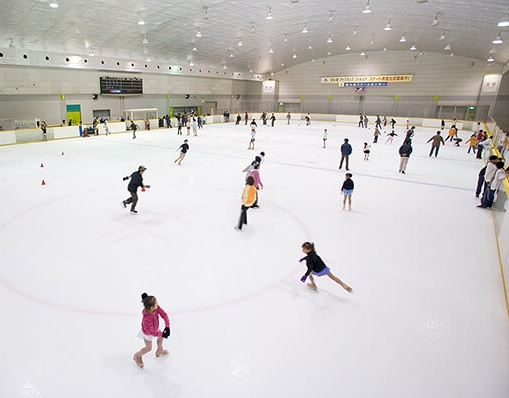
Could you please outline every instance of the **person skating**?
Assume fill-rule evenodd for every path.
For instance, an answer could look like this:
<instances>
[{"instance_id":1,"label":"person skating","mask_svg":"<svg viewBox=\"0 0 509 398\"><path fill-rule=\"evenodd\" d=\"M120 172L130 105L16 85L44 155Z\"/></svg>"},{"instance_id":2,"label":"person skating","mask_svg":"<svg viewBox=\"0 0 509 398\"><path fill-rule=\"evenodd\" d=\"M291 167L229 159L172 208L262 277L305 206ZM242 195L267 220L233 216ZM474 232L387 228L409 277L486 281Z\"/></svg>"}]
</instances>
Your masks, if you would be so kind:
<instances>
[{"instance_id":1,"label":"person skating","mask_svg":"<svg viewBox=\"0 0 509 398\"><path fill-rule=\"evenodd\" d=\"M242 230L243 225L247 225L247 210L253 206L256 201L257 194L256 189L253 185L254 185L254 178L250 175L246 180L246 184L242 195L242 199L241 212L238 223L235 227L236 230Z\"/></svg>"},{"instance_id":2,"label":"person skating","mask_svg":"<svg viewBox=\"0 0 509 398\"><path fill-rule=\"evenodd\" d=\"M432 142L431 151L430 149L429 157L431 157L434 151L436 157L437 157L440 145L445 143L440 131L437 131L435 136L431 137L427 142L427 143Z\"/></svg>"},{"instance_id":3,"label":"person skating","mask_svg":"<svg viewBox=\"0 0 509 398\"><path fill-rule=\"evenodd\" d=\"M305 260L308 268L306 272L301 278L301 282L305 283L306 280L309 276L310 282L306 285L310 288L317 291L317 287L314 281L313 275L320 277L326 275L348 292L350 293L352 292L352 288L344 282L334 275L331 272L329 268L318 255L315 250L314 243L310 242L304 242L302 245L302 251L307 255L299 260L301 262Z\"/></svg>"},{"instance_id":4,"label":"person skating","mask_svg":"<svg viewBox=\"0 0 509 398\"><path fill-rule=\"evenodd\" d=\"M351 206L352 196L354 189L354 183L352 179L351 180L352 174L350 173L346 173L345 178L345 179L341 188L341 192L343 196L343 210L345 210L346 204L348 201L348 210L351 211Z\"/></svg>"},{"instance_id":5,"label":"person skating","mask_svg":"<svg viewBox=\"0 0 509 398\"><path fill-rule=\"evenodd\" d=\"M399 171L400 172L404 174L406 173L406 169L409 159L410 156L413 150L410 140L405 140L401 147L399 149L400 160Z\"/></svg>"},{"instance_id":6,"label":"person skating","mask_svg":"<svg viewBox=\"0 0 509 398\"><path fill-rule=\"evenodd\" d=\"M176 163L179 165L181 165L181 163L186 155L186 154L189 149L188 141L186 138L183 143L178 149L180 149L180 154L178 158L174 160L174 163Z\"/></svg>"},{"instance_id":7,"label":"person skating","mask_svg":"<svg viewBox=\"0 0 509 398\"><path fill-rule=\"evenodd\" d=\"M150 185L143 185L143 179L142 174L146 171L146 167L141 165L138 169L139 170L134 172L129 176L123 178L124 181L130 179L128 186L128 190L131 195L131 197L123 201L122 202L123 207L126 208L128 204L131 204L130 210L131 214L137 214L136 206L138 201L138 196L137 191L138 187L150 189Z\"/></svg>"},{"instance_id":8,"label":"person skating","mask_svg":"<svg viewBox=\"0 0 509 398\"><path fill-rule=\"evenodd\" d=\"M142 357L144 355L152 350L152 341L156 339L157 348L155 354L156 357L160 357L168 354L168 350L163 349L163 338L168 338L170 335L170 321L167 314L159 305L156 298L145 293L141 294L143 306L141 329L139 333L139 337L144 339L145 347L144 347L134 354L133 359L138 367L143 368L144 364ZM162 333L159 329L159 316L165 321L165 327Z\"/></svg>"},{"instance_id":9,"label":"person skating","mask_svg":"<svg viewBox=\"0 0 509 398\"><path fill-rule=\"evenodd\" d=\"M349 156L352 152L352 148L349 142L348 138L345 138L343 143L340 148L341 154L341 158L340 162L339 169L342 169L343 163L344 160L346 163L346 169L348 172L349 168Z\"/></svg>"}]
</instances>

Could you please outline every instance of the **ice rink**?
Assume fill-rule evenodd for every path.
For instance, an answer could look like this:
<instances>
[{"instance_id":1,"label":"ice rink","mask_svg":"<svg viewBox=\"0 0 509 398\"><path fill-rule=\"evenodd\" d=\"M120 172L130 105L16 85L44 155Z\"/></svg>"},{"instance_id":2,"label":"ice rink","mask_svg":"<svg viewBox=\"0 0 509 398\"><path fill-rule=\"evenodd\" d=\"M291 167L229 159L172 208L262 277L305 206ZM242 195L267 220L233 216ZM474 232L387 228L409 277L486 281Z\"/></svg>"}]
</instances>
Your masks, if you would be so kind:
<instances>
[{"instance_id":1,"label":"ice rink","mask_svg":"<svg viewBox=\"0 0 509 398\"><path fill-rule=\"evenodd\" d=\"M373 145L373 128L363 129L353 125L314 122L311 126L278 120L274 128L259 125L255 150L246 150L250 135L249 126L229 124L206 125L197 137L176 136L176 128L138 132L134 141L129 133L0 147L0 258L0 342L0 397L94 398L104 397L229 398L308 397L397 398L509 398L509 330L491 212L476 208L475 185L482 163L462 145L458 148L447 142L436 158L428 158L429 140L435 129L417 127L406 175L398 173L398 149L404 138L404 126L398 124L394 144L385 144L385 134ZM164 344L171 354L155 359L154 351L144 356L145 369L139 370L131 357L144 344L139 338L142 291L155 295L171 321L171 336ZM240 232L235 230L244 182L242 170L262 149L267 156L259 171L265 187L259 194L260 208L248 210L248 225ZM318 253L336 275L353 287L351 295L327 277L317 278L318 291L312 291L299 281L305 270L301 243L313 240ZM340 145L347 136L354 147L349 166L355 183L352 211L342 211L340 189L346 171L338 171ZM129 195L122 177L130 174L145 164L144 182L153 186L139 195L138 215L131 215L119 203ZM190 150L181 167L173 163L184 138L189 138ZM372 144L370 161L363 161L362 142ZM329 131L326 150L322 148L323 128ZM460 130L464 142L470 133Z\"/></svg>"}]
</instances>

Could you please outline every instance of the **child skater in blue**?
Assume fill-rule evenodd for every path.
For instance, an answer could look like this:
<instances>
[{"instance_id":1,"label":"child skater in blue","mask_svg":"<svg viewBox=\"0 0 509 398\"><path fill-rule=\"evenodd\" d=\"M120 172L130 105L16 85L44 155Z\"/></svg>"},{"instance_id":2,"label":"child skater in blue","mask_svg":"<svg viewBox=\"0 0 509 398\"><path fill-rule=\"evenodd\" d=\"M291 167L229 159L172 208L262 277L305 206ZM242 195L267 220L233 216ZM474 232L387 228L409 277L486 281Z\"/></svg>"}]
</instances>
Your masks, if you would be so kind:
<instances>
[{"instance_id":1,"label":"child skater in blue","mask_svg":"<svg viewBox=\"0 0 509 398\"><path fill-rule=\"evenodd\" d=\"M337 277L332 274L330 270L323 261L317 254L314 247L314 243L310 242L306 242L302 244L302 251L307 255L298 261L303 262L305 259L308 270L301 278L301 282L305 283L306 280L309 276L310 282L306 285L313 290L317 290L317 287L314 281L313 275L318 276L322 276L326 275L328 276L342 287L348 292L352 292L352 288L342 281Z\"/></svg>"}]
</instances>

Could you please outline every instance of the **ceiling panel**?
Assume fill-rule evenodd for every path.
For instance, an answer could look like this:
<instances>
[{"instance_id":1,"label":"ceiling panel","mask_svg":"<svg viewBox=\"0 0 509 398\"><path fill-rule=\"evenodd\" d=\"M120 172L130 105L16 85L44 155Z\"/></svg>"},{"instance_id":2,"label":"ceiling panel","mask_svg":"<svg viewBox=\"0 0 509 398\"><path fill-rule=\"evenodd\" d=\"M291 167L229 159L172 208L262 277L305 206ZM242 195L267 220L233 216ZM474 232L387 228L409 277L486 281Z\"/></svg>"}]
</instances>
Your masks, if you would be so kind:
<instances>
[{"instance_id":1,"label":"ceiling panel","mask_svg":"<svg viewBox=\"0 0 509 398\"><path fill-rule=\"evenodd\" d=\"M73 0L58 0L59 9L49 8L49 0L2 0L0 34L0 47L88 56L92 51L95 55L122 57L144 62L146 58L185 66L190 62L204 67L221 68L225 66L232 71L249 71L264 74L286 68L296 64L333 55L361 52L408 51L413 44L419 52L436 52L464 56L486 61L491 54L497 63L506 64L509 59L509 28L497 28L497 21L509 11L509 0L489 0L482 3L456 0L429 0L425 3L414 0L370 0L371 14L362 13L368 0L319 1L315 0L285 0L260 3L246 0L173 1L137 0L117 0L80 2ZM504 44L492 44L492 39L500 33L504 40ZM266 19L270 7L274 17L271 21ZM383 30L389 22L392 27L390 31ZM402 36L406 36L407 42L399 42ZM140 19L145 20L145 25L137 24ZM305 24L309 32L301 33ZM199 29L203 37L195 37ZM452 50L443 50L449 44ZM438 24L431 24L436 17ZM326 43L329 36L333 43ZM238 47L239 39L244 45ZM145 36L149 44L144 44Z\"/></svg>"}]
</instances>

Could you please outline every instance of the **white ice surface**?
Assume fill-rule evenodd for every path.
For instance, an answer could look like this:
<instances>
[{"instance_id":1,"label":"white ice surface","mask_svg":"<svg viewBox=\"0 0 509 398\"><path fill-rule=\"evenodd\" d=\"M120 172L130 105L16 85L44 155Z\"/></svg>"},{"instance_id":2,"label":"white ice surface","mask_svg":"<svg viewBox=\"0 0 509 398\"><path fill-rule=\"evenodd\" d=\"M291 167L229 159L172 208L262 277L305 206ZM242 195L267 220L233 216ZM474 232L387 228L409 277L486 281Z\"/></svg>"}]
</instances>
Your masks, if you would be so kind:
<instances>
[{"instance_id":1,"label":"white ice surface","mask_svg":"<svg viewBox=\"0 0 509 398\"><path fill-rule=\"evenodd\" d=\"M307 127L294 121L290 127L278 120L275 128L259 126L255 151L246 150L250 134L248 126L208 125L190 140L190 150L181 167L172 163L185 136L176 136L176 129L140 131L135 141L129 133L4 147L0 148L0 320L0 397L90 398L101 397L255 398L268 397L505 398L509 397L509 324L504 302L491 213L477 208L473 191L481 161L448 143L436 159L427 157L432 129L418 128L406 175L398 174L398 151L405 129L399 126L393 145L385 144L385 134L373 145L369 163L363 161L362 142L372 142L372 131L349 125L317 123ZM153 352L145 355L145 370L136 369L132 356L143 344L137 336L141 319L140 293L153 293L170 316L172 335L165 343L171 355L155 360ZM244 181L242 170L262 149L267 155L260 174L266 188L260 192L260 209L248 211L248 226L241 232L235 231ZM306 268L297 260L302 257L301 243L314 240L318 252L336 275L354 287L351 295L327 277L317 278L318 292L311 291L298 280ZM338 171L339 145L349 136L354 148L350 166L355 184L352 212L342 211L340 189L345 171ZM148 168L143 179L153 188L141 193L136 217L119 205L128 195L123 178L142 164ZM322 129L329 128L328 148L322 149ZM468 132L459 132L466 141Z\"/></svg>"}]
</instances>

